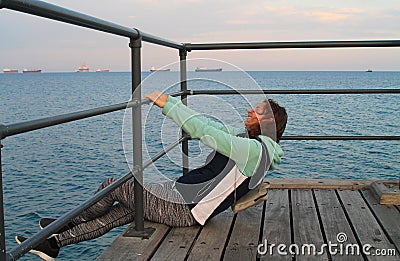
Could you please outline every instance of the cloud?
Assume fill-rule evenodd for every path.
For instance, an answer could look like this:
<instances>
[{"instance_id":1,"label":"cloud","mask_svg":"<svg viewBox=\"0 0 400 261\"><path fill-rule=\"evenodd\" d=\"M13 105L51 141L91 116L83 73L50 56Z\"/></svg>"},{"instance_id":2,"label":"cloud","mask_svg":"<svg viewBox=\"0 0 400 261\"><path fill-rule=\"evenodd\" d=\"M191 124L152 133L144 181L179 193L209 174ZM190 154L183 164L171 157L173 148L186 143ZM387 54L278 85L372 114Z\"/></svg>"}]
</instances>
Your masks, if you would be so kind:
<instances>
[{"instance_id":1,"label":"cloud","mask_svg":"<svg viewBox=\"0 0 400 261\"><path fill-rule=\"evenodd\" d=\"M330 10L326 11L320 10L322 11L312 11L309 13L306 12L305 15L309 15L309 16L317 18L319 21L324 22L336 22L342 20L348 19L349 18L355 14L358 14L364 12L360 9L356 8L340 8L338 9Z\"/></svg>"},{"instance_id":2,"label":"cloud","mask_svg":"<svg viewBox=\"0 0 400 261\"><path fill-rule=\"evenodd\" d=\"M309 22L323 22L321 23L342 21L351 18L356 15L364 13L365 11L359 8L337 8L312 5L273 5L261 3L242 6L237 6L238 10L231 10L231 16L225 20L225 24L237 25L266 24L278 24L287 21L298 21L309 20ZM236 16L233 19L232 15Z\"/></svg>"},{"instance_id":3,"label":"cloud","mask_svg":"<svg viewBox=\"0 0 400 261\"><path fill-rule=\"evenodd\" d=\"M338 9L340 12L351 13L361 13L365 12L365 10L358 8L342 8Z\"/></svg>"},{"instance_id":4,"label":"cloud","mask_svg":"<svg viewBox=\"0 0 400 261\"><path fill-rule=\"evenodd\" d=\"M311 12L310 15L311 17L315 17L316 18L320 21L325 22L333 22L346 19L350 16L349 15L341 13L329 12L319 11L315 11L317 12Z\"/></svg>"},{"instance_id":5,"label":"cloud","mask_svg":"<svg viewBox=\"0 0 400 261\"><path fill-rule=\"evenodd\" d=\"M227 24L236 25L242 25L249 24L251 23L247 20L227 20L223 23Z\"/></svg>"}]
</instances>

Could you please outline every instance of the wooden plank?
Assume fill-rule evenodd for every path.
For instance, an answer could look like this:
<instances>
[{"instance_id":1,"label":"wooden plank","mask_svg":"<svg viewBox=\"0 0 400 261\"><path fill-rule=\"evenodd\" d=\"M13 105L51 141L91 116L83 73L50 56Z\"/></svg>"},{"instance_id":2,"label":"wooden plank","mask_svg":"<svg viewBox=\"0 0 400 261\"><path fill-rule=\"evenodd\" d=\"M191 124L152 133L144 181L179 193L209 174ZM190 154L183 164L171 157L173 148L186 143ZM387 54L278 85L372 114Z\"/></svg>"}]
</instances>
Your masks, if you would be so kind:
<instances>
[{"instance_id":1,"label":"wooden plank","mask_svg":"<svg viewBox=\"0 0 400 261\"><path fill-rule=\"evenodd\" d=\"M271 188L292 189L357 189L368 188L372 182L377 180L340 180L318 179L303 179L299 178L281 179L276 178L274 179L269 178L265 180L271 183Z\"/></svg>"},{"instance_id":2,"label":"wooden plank","mask_svg":"<svg viewBox=\"0 0 400 261\"><path fill-rule=\"evenodd\" d=\"M373 211L375 215L379 220L386 233L397 248L398 252L400 249L400 213L395 206L384 206L379 204L377 200L373 195L372 190L363 190L362 192L368 204Z\"/></svg>"},{"instance_id":3,"label":"wooden plank","mask_svg":"<svg viewBox=\"0 0 400 261\"><path fill-rule=\"evenodd\" d=\"M346 255L346 251L341 251L340 245L353 244L357 244L357 241L354 235L348 222L343 209L336 195L335 190L314 190L314 192L326 239L327 242L331 242L333 244L338 244L337 247L332 247L332 251L326 250L330 252L331 258L333 261L340 260L363 260L362 256L352 256ZM345 234L347 239L343 242L341 238Z\"/></svg>"},{"instance_id":4,"label":"wooden plank","mask_svg":"<svg viewBox=\"0 0 400 261\"><path fill-rule=\"evenodd\" d=\"M192 261L199 260L220 260L222 256L224 249L233 220L234 214L230 211L226 211L213 218L204 226L191 251L188 260Z\"/></svg>"},{"instance_id":5,"label":"wooden plank","mask_svg":"<svg viewBox=\"0 0 400 261\"><path fill-rule=\"evenodd\" d=\"M263 229L262 244L261 252L267 252L260 255L260 260L292 260L291 255L279 255L276 247L280 244L284 244L288 246L291 244L291 235L290 214L289 195L287 189L273 189L268 192L269 197L266 203L264 223Z\"/></svg>"},{"instance_id":6,"label":"wooden plank","mask_svg":"<svg viewBox=\"0 0 400 261\"><path fill-rule=\"evenodd\" d=\"M296 256L296 260L328 260L328 256L326 252L320 255L317 255L313 253L309 254L308 248L304 247L305 251L302 251L303 246L307 246L312 244L316 247L316 251L319 251L324 243L324 241L319 222L315 204L313 198L312 191L308 189L304 190L292 190L291 198L292 202L293 227L294 237L294 243L299 247L300 251L300 255Z\"/></svg>"},{"instance_id":7,"label":"wooden plank","mask_svg":"<svg viewBox=\"0 0 400 261\"><path fill-rule=\"evenodd\" d=\"M262 213L263 203L249 208L237 214L235 222L232 233L223 258L225 260L256 260L257 254L257 248L259 243L260 229L261 224L262 220Z\"/></svg>"},{"instance_id":8,"label":"wooden plank","mask_svg":"<svg viewBox=\"0 0 400 261\"><path fill-rule=\"evenodd\" d=\"M372 254L378 249L395 249L394 245L390 243L384 232L371 212L366 203L360 195L359 191L349 190L339 190L338 192L339 194L351 223L361 244L360 249L360 253L362 250L362 246L368 244L372 246L370 250L371 255L366 256L368 260L382 260L382 257L374 255ZM394 257L385 256L385 260L398 260L398 256Z\"/></svg>"},{"instance_id":9,"label":"wooden plank","mask_svg":"<svg viewBox=\"0 0 400 261\"><path fill-rule=\"evenodd\" d=\"M394 185L390 184L386 184L382 182L373 182L370 187L371 187L371 191L374 193L377 198L379 203L381 204L390 205L399 205L400 203L400 191L398 188L398 184L394 184Z\"/></svg>"},{"instance_id":10,"label":"wooden plank","mask_svg":"<svg viewBox=\"0 0 400 261\"><path fill-rule=\"evenodd\" d=\"M169 260L184 260L188 254L192 245L195 240L198 233L202 226L197 225L190 227L180 227L172 228L154 255L151 260L158 260L162 261Z\"/></svg>"},{"instance_id":11,"label":"wooden plank","mask_svg":"<svg viewBox=\"0 0 400 261\"><path fill-rule=\"evenodd\" d=\"M151 227L156 229L149 239L143 239L135 237L124 237L123 234L128 230L135 226L133 222L121 235L116 238L113 242L103 253L97 260L100 261L106 261L113 260L117 261L134 260L147 260L156 250L156 249L169 230L168 226L161 224L145 221L145 227Z\"/></svg>"}]
</instances>

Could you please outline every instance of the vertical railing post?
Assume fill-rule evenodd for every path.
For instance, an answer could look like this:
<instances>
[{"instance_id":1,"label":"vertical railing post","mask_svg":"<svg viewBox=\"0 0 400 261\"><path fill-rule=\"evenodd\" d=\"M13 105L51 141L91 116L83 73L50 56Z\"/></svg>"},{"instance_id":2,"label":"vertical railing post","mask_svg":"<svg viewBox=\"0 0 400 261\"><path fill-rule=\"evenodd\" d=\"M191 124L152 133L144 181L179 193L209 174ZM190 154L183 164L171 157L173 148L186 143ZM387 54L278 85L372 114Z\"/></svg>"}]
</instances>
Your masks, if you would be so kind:
<instances>
[{"instance_id":1,"label":"vertical railing post","mask_svg":"<svg viewBox=\"0 0 400 261\"><path fill-rule=\"evenodd\" d=\"M180 63L180 79L181 91L182 91L186 92L181 95L181 99L183 104L187 105L187 93L186 95L187 87L187 65L186 60L187 54L187 50L183 49L179 49ZM187 174L189 170L188 148L188 141L186 138L182 143L182 153L183 175ZM182 130L182 136L185 136L186 134L184 130Z\"/></svg>"},{"instance_id":2,"label":"vertical railing post","mask_svg":"<svg viewBox=\"0 0 400 261\"><path fill-rule=\"evenodd\" d=\"M133 167L132 172L134 172L134 199L135 213L134 217L135 221L135 228L133 232L125 235L125 236L148 237L154 231L152 228L146 229L144 227L144 218L143 195L143 171L142 148L142 114L140 100L141 102L141 55L142 39L139 33L139 38L131 38L129 46L131 49L131 60L132 92L132 102L135 104L132 108L132 131L133 153Z\"/></svg>"},{"instance_id":3,"label":"vertical railing post","mask_svg":"<svg viewBox=\"0 0 400 261\"><path fill-rule=\"evenodd\" d=\"M4 213L4 209L3 192L2 173L2 163L1 159L2 157L1 152L2 148L1 139L0 140L0 259L1 261L5 261L6 259L6 253L5 234L5 230Z\"/></svg>"},{"instance_id":4,"label":"vertical railing post","mask_svg":"<svg viewBox=\"0 0 400 261\"><path fill-rule=\"evenodd\" d=\"M135 229L137 232L144 231L143 199L143 185L142 158L142 127L141 106L132 106L132 117L133 149L133 170L138 169L137 173L134 177L134 195L135 217ZM131 49L132 83L132 102L140 101L141 97L141 54L142 40L140 36L138 39L131 39L130 45Z\"/></svg>"}]
</instances>

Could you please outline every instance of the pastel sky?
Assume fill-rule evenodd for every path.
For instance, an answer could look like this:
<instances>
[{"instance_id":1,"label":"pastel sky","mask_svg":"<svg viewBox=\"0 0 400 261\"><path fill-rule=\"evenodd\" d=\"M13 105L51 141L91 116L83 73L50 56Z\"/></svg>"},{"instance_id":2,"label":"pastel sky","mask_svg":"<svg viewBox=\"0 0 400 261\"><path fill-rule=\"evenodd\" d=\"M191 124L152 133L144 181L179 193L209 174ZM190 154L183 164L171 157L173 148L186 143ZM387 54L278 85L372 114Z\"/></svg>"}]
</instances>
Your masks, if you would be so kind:
<instances>
[{"instance_id":1,"label":"pastel sky","mask_svg":"<svg viewBox=\"0 0 400 261\"><path fill-rule=\"evenodd\" d=\"M262 0L247 1L231 0L188 0L184 1L172 0L117 0L107 1L49 0L48 2L125 26L137 28L145 32L178 42L202 43L206 42L281 41L348 40L400 39L400 0L395 0L300 0L276 0L272 1ZM47 72L73 71L84 62L92 69L106 68L112 71L130 71L130 51L128 47L128 39L34 16L6 9L0 9L1 38L0 43L0 68L40 68ZM219 59L247 70L363 70L367 69L400 71L400 47L396 48L374 48L258 50L193 51L187 58L206 58ZM147 70L152 65L159 67L178 61L178 51L146 43L143 48L142 59L142 70Z\"/></svg>"}]
</instances>

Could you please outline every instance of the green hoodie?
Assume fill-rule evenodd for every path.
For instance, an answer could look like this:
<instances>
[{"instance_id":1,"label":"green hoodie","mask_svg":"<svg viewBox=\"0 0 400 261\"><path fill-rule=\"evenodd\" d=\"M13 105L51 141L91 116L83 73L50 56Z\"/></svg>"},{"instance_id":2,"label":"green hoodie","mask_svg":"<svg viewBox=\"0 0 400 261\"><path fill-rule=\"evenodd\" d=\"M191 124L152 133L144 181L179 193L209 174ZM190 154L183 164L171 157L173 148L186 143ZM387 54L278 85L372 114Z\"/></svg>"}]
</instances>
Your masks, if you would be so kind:
<instances>
[{"instance_id":1,"label":"green hoodie","mask_svg":"<svg viewBox=\"0 0 400 261\"><path fill-rule=\"evenodd\" d=\"M228 157L234 161L240 170L245 176L250 177L255 173L260 162L262 154L262 146L260 142L255 139L243 138L235 135L245 132L245 128L233 128L212 120L194 111L183 104L179 99L169 96L163 110L163 114L169 117L194 139L199 139L202 143L211 148ZM281 157L283 156L283 152L279 144L274 141L269 137L260 135L260 137L266 146L271 162L268 170L274 170L281 161Z\"/></svg>"}]
</instances>

